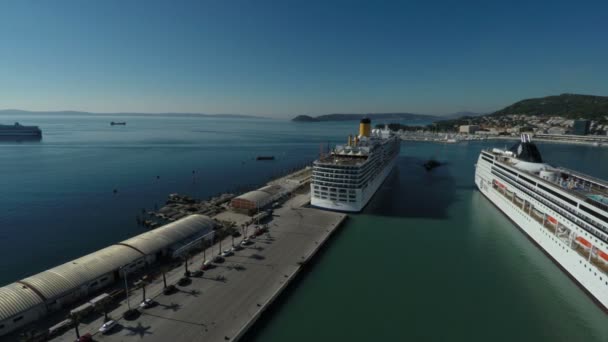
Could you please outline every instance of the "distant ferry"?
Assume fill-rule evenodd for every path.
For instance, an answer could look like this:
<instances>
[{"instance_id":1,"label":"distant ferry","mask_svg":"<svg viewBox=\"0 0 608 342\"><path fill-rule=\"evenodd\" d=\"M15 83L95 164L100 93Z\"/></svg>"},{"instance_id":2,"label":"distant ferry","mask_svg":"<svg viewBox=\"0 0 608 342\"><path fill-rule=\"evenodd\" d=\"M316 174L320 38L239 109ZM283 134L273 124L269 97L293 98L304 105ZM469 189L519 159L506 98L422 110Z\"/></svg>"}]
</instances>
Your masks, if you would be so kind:
<instances>
[{"instance_id":1,"label":"distant ferry","mask_svg":"<svg viewBox=\"0 0 608 342\"><path fill-rule=\"evenodd\" d=\"M4 125L0 124L0 137L31 137L33 138L42 136L42 132L38 126L23 126L17 122L13 125Z\"/></svg>"},{"instance_id":2,"label":"distant ferry","mask_svg":"<svg viewBox=\"0 0 608 342\"><path fill-rule=\"evenodd\" d=\"M523 231L606 310L608 310L608 182L569 169L553 167L543 162L540 152L527 135L523 135L520 143L509 150L495 149L482 151L476 164L475 183L481 192Z\"/></svg>"},{"instance_id":3,"label":"distant ferry","mask_svg":"<svg viewBox=\"0 0 608 342\"><path fill-rule=\"evenodd\" d=\"M275 157L273 156L257 156L256 159L257 161L274 160L275 160Z\"/></svg>"},{"instance_id":4,"label":"distant ferry","mask_svg":"<svg viewBox=\"0 0 608 342\"><path fill-rule=\"evenodd\" d=\"M118 125L126 125L126 122L116 122L112 121L110 124L111 126Z\"/></svg>"},{"instance_id":5,"label":"distant ferry","mask_svg":"<svg viewBox=\"0 0 608 342\"><path fill-rule=\"evenodd\" d=\"M377 129L371 129L371 120L365 117L360 123L359 135L354 137L349 136L347 145L337 145L330 154L323 156L314 162L311 186L311 205L322 208L348 212L359 212L364 208L394 167L398 155L400 151L400 139L387 128L383 130Z\"/></svg>"}]
</instances>

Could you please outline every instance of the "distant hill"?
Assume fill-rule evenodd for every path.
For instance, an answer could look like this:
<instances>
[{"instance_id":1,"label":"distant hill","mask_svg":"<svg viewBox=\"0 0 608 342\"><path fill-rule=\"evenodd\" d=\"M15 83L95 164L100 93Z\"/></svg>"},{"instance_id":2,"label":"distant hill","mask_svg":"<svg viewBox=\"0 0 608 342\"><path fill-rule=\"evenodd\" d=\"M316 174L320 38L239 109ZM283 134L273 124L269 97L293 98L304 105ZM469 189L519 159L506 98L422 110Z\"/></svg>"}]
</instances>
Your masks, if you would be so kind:
<instances>
[{"instance_id":1,"label":"distant hill","mask_svg":"<svg viewBox=\"0 0 608 342\"><path fill-rule=\"evenodd\" d=\"M441 118L444 119L456 119L464 117L474 117L486 115L488 113L481 113L465 111L460 111L462 112L458 112L450 114L442 115Z\"/></svg>"},{"instance_id":2,"label":"distant hill","mask_svg":"<svg viewBox=\"0 0 608 342\"><path fill-rule=\"evenodd\" d=\"M431 121L440 119L440 117L428 115L407 113L387 113L365 114L339 114L327 114L314 117L306 115L300 115L291 120L293 121L300 122L315 122L338 121L352 121L359 120L366 117L370 118L373 121L382 121L415 120L427 120Z\"/></svg>"},{"instance_id":3,"label":"distant hill","mask_svg":"<svg viewBox=\"0 0 608 342\"><path fill-rule=\"evenodd\" d=\"M301 122L315 122L322 121L317 119L317 118L306 115L299 115L292 119L292 121Z\"/></svg>"},{"instance_id":4,"label":"distant hill","mask_svg":"<svg viewBox=\"0 0 608 342\"><path fill-rule=\"evenodd\" d=\"M497 116L512 114L555 116L559 116L574 119L580 118L593 119L597 120L608 115L608 96L581 95L577 94L561 94L561 95L527 99L515 103L491 114Z\"/></svg>"},{"instance_id":5,"label":"distant hill","mask_svg":"<svg viewBox=\"0 0 608 342\"><path fill-rule=\"evenodd\" d=\"M249 115L235 114L214 114L192 113L131 113L127 112L121 113L97 113L78 111L29 111L14 109L5 109L0 111L0 115L62 115L67 116L71 115L76 116L118 116L122 115L129 116L168 116L191 117L210 117L233 118L261 118L263 117Z\"/></svg>"}]
</instances>

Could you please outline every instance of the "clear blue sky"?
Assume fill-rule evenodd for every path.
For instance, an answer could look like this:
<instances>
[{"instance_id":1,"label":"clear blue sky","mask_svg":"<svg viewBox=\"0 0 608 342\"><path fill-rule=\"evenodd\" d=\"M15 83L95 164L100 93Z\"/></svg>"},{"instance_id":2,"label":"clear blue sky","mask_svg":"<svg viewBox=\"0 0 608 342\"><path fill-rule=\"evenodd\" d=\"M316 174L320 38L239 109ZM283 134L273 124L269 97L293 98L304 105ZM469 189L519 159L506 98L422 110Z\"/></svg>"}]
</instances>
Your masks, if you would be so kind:
<instances>
[{"instance_id":1,"label":"clear blue sky","mask_svg":"<svg viewBox=\"0 0 608 342\"><path fill-rule=\"evenodd\" d=\"M608 1L587 2L583 1L366 1L234 1L226 0L194 1L58 1L5 0L0 2L0 107L34 110L82 110L98 112L190 112L259 114L278 117L337 112L409 112L437 114L466 110L487 111L497 109L520 99L568 92L608 95Z\"/></svg>"}]
</instances>

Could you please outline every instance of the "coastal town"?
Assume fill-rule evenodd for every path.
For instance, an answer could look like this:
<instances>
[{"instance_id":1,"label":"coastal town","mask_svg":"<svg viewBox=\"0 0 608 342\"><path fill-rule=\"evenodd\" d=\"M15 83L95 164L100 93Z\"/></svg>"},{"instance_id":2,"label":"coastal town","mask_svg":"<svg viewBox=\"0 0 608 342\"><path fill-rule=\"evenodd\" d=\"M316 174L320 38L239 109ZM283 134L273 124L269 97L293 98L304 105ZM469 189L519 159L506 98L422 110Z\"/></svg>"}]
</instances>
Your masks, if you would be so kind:
<instances>
[{"instance_id":1,"label":"coastal town","mask_svg":"<svg viewBox=\"0 0 608 342\"><path fill-rule=\"evenodd\" d=\"M498 116L491 115L472 117L463 117L456 120L438 121L426 126L406 126L398 124L389 124L388 127L399 134L402 140L413 141L424 141L448 143L456 143L462 141L494 139L519 139L520 134L529 134L539 141L564 143L587 144L595 146L608 146L608 115L601 120L571 119L559 116L528 115L518 114L509 114Z\"/></svg>"}]
</instances>

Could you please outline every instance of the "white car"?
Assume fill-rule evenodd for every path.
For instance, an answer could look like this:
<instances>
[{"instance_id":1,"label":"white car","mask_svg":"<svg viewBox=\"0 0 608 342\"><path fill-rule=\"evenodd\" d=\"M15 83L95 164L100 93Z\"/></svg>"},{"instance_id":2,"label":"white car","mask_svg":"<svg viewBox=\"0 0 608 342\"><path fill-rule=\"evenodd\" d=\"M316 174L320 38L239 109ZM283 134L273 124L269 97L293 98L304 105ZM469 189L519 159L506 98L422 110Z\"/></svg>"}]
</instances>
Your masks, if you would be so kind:
<instances>
[{"instance_id":1,"label":"white car","mask_svg":"<svg viewBox=\"0 0 608 342\"><path fill-rule=\"evenodd\" d=\"M242 240L241 243L242 246L247 246L251 244L252 243L250 239L249 241L249 238L246 238Z\"/></svg>"},{"instance_id":2,"label":"white car","mask_svg":"<svg viewBox=\"0 0 608 342\"><path fill-rule=\"evenodd\" d=\"M99 332L103 334L107 333L113 329L117 324L117 322L113 320L110 320L105 323L99 328Z\"/></svg>"},{"instance_id":3,"label":"white car","mask_svg":"<svg viewBox=\"0 0 608 342\"><path fill-rule=\"evenodd\" d=\"M148 298L141 302L139 306L144 309L151 307L154 303L154 301L150 298Z\"/></svg>"},{"instance_id":4,"label":"white car","mask_svg":"<svg viewBox=\"0 0 608 342\"><path fill-rule=\"evenodd\" d=\"M237 244L238 245L233 246L231 249L232 252L242 250L243 248L242 246Z\"/></svg>"},{"instance_id":5,"label":"white car","mask_svg":"<svg viewBox=\"0 0 608 342\"><path fill-rule=\"evenodd\" d=\"M221 255L223 257L227 257L233 255L233 252L231 250L227 249L226 250L225 249Z\"/></svg>"}]
</instances>

